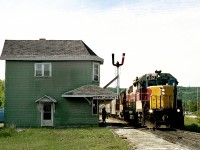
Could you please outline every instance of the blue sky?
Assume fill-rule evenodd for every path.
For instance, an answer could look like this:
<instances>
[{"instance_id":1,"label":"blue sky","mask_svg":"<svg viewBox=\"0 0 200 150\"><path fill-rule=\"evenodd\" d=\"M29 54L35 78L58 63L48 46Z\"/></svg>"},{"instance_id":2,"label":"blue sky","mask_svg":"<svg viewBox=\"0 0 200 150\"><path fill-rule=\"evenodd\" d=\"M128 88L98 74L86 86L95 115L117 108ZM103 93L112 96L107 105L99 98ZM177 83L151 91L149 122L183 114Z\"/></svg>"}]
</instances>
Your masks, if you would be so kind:
<instances>
[{"instance_id":1,"label":"blue sky","mask_svg":"<svg viewBox=\"0 0 200 150\"><path fill-rule=\"evenodd\" d=\"M0 53L5 39L12 39L35 40L41 38L60 40L82 40L98 55L104 59L104 65L101 66L101 86L105 85L115 77L116 70L112 65L111 58L111 54L115 53L117 59L121 60L122 53L126 52L125 63L121 69L121 87L128 87L136 77L146 73L153 72L157 69L165 72L169 72L179 80L179 85L186 86L200 86L200 59L200 1L198 0L108 0L21 0L0 0L0 17L1 21L0 28ZM4 78L5 62L0 60L0 78ZM111 86L115 86L114 82Z\"/></svg>"}]
</instances>

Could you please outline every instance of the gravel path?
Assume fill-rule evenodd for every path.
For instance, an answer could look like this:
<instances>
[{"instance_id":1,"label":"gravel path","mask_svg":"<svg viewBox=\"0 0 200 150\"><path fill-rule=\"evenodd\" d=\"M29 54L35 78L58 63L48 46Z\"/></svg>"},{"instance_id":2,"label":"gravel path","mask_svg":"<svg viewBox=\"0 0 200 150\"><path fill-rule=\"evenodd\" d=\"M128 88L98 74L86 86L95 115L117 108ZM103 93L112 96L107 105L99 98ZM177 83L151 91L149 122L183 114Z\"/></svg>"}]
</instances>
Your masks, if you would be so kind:
<instances>
[{"instance_id":1,"label":"gravel path","mask_svg":"<svg viewBox=\"0 0 200 150\"><path fill-rule=\"evenodd\" d=\"M171 143L161 138L160 138L153 134L149 132L146 132L131 128L127 127L128 128L124 127L125 128L111 128L111 132L112 130L114 134L115 133L121 138L125 140L130 144L133 149L134 150L189 150L189 148L176 144Z\"/></svg>"}]
</instances>

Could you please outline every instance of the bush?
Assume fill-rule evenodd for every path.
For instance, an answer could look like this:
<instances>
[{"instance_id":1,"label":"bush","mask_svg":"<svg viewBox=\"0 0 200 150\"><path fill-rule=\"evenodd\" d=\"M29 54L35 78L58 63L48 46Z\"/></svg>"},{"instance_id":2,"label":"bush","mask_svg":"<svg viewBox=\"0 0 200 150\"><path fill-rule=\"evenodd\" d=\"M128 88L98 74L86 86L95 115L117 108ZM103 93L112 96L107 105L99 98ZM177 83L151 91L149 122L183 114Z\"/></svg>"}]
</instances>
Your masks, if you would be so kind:
<instances>
[{"instance_id":1,"label":"bush","mask_svg":"<svg viewBox=\"0 0 200 150\"><path fill-rule=\"evenodd\" d=\"M196 132L200 132L200 127L196 124L193 124L189 125L184 126L184 128L182 129L189 131Z\"/></svg>"},{"instance_id":2,"label":"bush","mask_svg":"<svg viewBox=\"0 0 200 150\"><path fill-rule=\"evenodd\" d=\"M0 129L0 137L10 137L16 135L17 131L13 128L2 128L4 129Z\"/></svg>"},{"instance_id":3,"label":"bush","mask_svg":"<svg viewBox=\"0 0 200 150\"><path fill-rule=\"evenodd\" d=\"M14 124L12 124L4 128L1 128L0 131L0 137L10 137L16 135L17 132L16 127Z\"/></svg>"},{"instance_id":4,"label":"bush","mask_svg":"<svg viewBox=\"0 0 200 150\"><path fill-rule=\"evenodd\" d=\"M194 114L199 117L200 117L200 110L199 110L194 113Z\"/></svg>"}]
</instances>

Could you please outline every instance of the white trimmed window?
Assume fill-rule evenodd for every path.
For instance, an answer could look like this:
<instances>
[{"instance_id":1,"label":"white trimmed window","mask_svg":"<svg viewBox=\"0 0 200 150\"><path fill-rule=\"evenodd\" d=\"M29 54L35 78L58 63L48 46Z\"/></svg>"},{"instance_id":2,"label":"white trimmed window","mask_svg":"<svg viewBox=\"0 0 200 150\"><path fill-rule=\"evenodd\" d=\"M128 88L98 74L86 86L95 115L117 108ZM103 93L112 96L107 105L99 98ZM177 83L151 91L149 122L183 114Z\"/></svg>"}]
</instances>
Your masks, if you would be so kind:
<instances>
[{"instance_id":1,"label":"white trimmed window","mask_svg":"<svg viewBox=\"0 0 200 150\"><path fill-rule=\"evenodd\" d=\"M51 77L51 63L35 63L35 77Z\"/></svg>"},{"instance_id":2,"label":"white trimmed window","mask_svg":"<svg viewBox=\"0 0 200 150\"><path fill-rule=\"evenodd\" d=\"M94 63L93 66L93 81L99 81L99 73L100 75L99 71L100 73L99 69L100 71L99 65L100 67L99 63Z\"/></svg>"}]
</instances>

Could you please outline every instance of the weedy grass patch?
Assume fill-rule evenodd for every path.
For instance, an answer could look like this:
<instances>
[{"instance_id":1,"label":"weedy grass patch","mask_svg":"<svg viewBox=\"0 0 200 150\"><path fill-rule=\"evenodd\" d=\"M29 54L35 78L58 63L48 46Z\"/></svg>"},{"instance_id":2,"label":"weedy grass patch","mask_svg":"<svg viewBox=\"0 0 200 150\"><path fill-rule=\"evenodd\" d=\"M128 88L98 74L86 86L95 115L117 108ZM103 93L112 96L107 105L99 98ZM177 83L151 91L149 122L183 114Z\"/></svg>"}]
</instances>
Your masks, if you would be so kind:
<instances>
[{"instance_id":1,"label":"weedy grass patch","mask_svg":"<svg viewBox=\"0 0 200 150\"><path fill-rule=\"evenodd\" d=\"M186 130L195 132L199 132L200 134L200 119L198 118L194 118L187 116L185 116L184 121L184 125L183 129Z\"/></svg>"},{"instance_id":2,"label":"weedy grass patch","mask_svg":"<svg viewBox=\"0 0 200 150\"><path fill-rule=\"evenodd\" d=\"M25 149L29 149L52 150L50 149L59 150L86 150L108 150L112 149L121 150L129 150L131 149L127 142L122 140L116 135L111 132L108 128L90 127L86 128L75 128L57 129L39 128L31 129L33 128L23 130L19 132L8 129L5 128L0 130L0 134L4 132L4 136L0 136L0 149L7 150L11 150L13 149L18 150Z\"/></svg>"}]
</instances>

